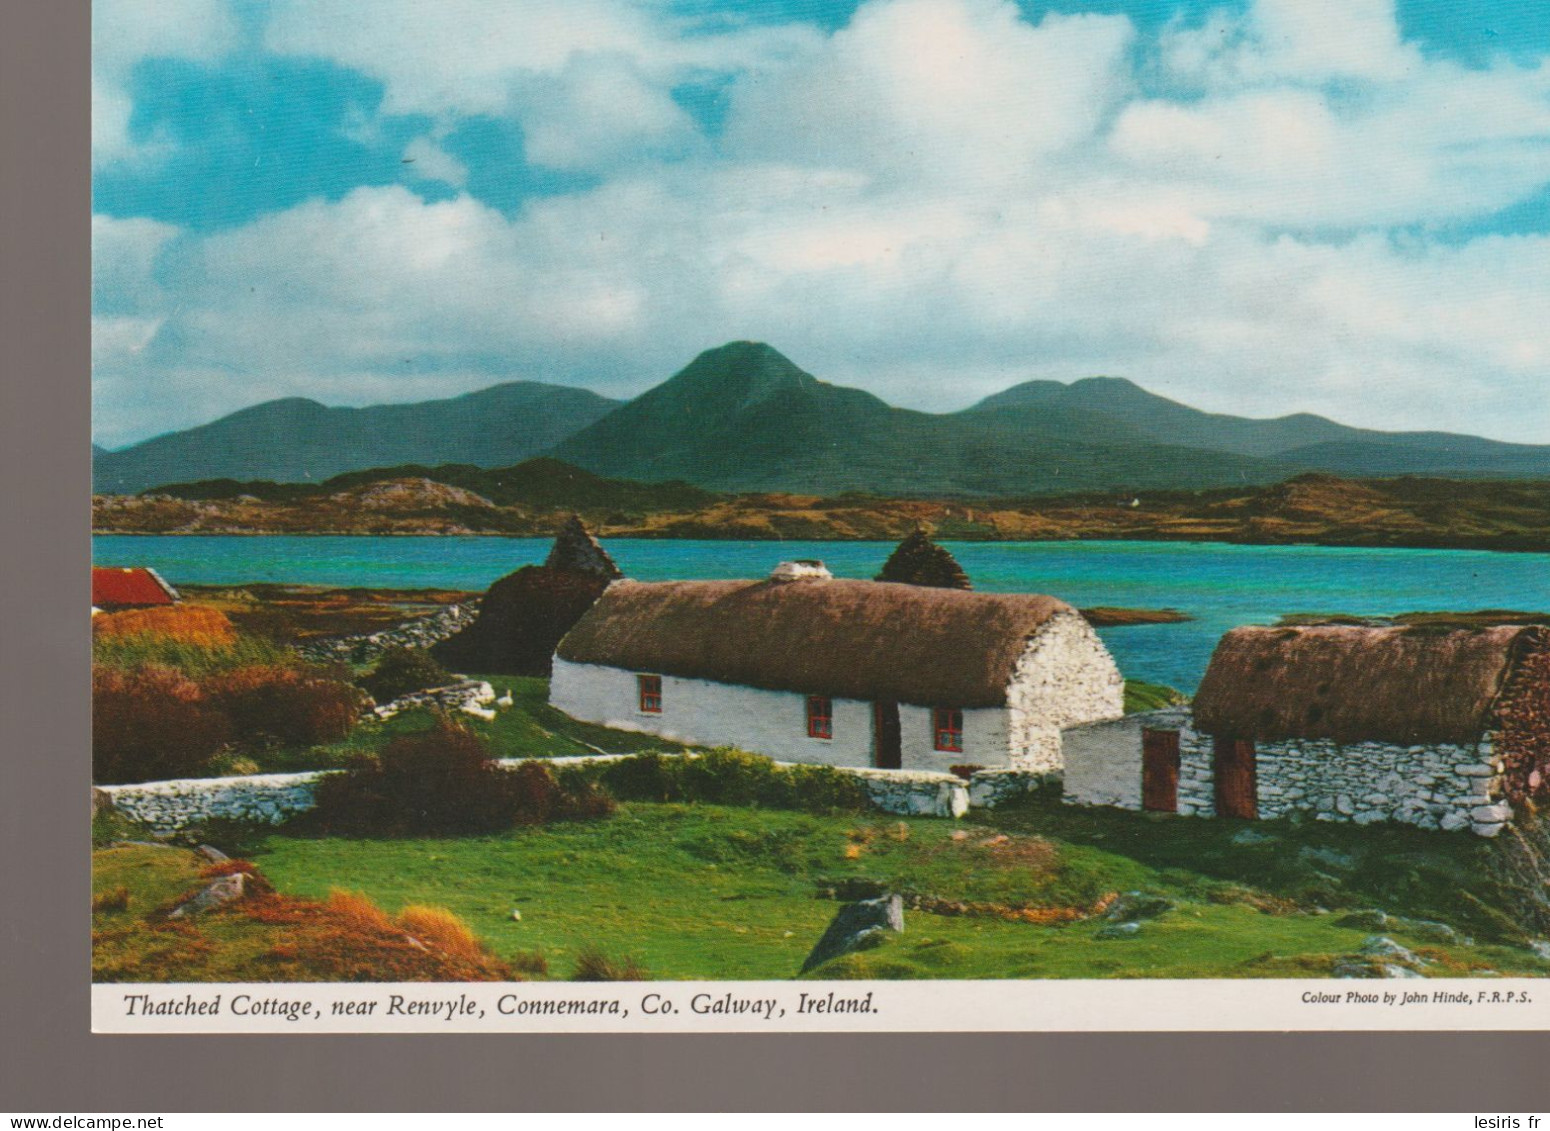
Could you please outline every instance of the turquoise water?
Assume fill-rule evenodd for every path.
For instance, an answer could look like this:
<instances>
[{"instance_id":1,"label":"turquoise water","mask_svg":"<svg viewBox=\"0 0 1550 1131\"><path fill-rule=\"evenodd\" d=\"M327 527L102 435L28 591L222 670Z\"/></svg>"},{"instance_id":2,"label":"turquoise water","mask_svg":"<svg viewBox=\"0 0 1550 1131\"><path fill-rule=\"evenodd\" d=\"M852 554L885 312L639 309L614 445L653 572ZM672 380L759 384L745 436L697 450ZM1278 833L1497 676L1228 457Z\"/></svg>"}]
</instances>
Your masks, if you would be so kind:
<instances>
[{"instance_id":1,"label":"turquoise water","mask_svg":"<svg viewBox=\"0 0 1550 1131\"><path fill-rule=\"evenodd\" d=\"M1216 543L1088 542L946 543L980 590L1048 592L1079 606L1176 608L1196 618L1186 623L1102 629L1101 634L1127 675L1194 690L1218 637L1237 624L1272 623L1283 614L1303 612L1386 614L1423 610L1550 609L1550 554L1501 554L1473 551L1241 546ZM152 565L173 583L287 582L338 586L443 587L480 590L512 569L544 560L550 540L471 537L262 536L258 537L112 535L94 538L94 557L99 565ZM641 580L760 577L781 559L821 558L838 577L873 577L893 547L891 543L681 541L612 539L606 545L627 575Z\"/></svg>"}]
</instances>

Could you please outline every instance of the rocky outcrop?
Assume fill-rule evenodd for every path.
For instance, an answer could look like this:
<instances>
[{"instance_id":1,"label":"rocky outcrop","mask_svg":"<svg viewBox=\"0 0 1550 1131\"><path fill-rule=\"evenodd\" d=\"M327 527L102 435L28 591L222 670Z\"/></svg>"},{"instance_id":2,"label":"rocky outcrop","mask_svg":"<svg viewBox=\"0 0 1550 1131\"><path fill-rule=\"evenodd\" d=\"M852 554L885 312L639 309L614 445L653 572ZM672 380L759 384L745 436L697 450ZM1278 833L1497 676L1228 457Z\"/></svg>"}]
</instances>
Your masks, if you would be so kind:
<instances>
[{"instance_id":1,"label":"rocky outcrop","mask_svg":"<svg viewBox=\"0 0 1550 1131\"><path fill-rule=\"evenodd\" d=\"M834 959L873 944L873 940L890 932L901 933L905 930L902 897L897 894L887 894L877 898L858 901L841 908L802 965L801 972L805 973Z\"/></svg>"}]
</instances>

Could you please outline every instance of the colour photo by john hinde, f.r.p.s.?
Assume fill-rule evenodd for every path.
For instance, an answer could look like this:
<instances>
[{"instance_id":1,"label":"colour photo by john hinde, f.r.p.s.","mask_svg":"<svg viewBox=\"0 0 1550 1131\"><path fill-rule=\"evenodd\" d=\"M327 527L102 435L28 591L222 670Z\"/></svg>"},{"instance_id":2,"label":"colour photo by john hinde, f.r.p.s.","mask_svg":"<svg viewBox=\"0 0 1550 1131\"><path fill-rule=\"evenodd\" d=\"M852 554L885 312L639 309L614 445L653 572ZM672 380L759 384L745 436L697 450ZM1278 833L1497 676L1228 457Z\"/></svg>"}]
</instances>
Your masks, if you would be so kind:
<instances>
[{"instance_id":1,"label":"colour photo by john hinde, f.r.p.s.","mask_svg":"<svg viewBox=\"0 0 1550 1131\"><path fill-rule=\"evenodd\" d=\"M92 975L99 1028L227 1028L808 1028L1550 1027L1550 726L1550 31L1530 5L1375 0L837 0L833 3L99 0L93 5Z\"/></svg>"}]
</instances>

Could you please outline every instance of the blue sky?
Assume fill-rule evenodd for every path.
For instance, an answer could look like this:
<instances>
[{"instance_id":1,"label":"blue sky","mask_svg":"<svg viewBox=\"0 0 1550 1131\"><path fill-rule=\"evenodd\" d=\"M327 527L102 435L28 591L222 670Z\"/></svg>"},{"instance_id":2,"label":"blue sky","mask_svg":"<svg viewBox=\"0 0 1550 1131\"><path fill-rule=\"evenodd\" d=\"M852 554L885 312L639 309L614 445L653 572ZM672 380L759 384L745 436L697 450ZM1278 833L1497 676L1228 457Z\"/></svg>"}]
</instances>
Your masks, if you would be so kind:
<instances>
[{"instance_id":1,"label":"blue sky","mask_svg":"<svg viewBox=\"0 0 1550 1131\"><path fill-rule=\"evenodd\" d=\"M953 410L1019 380L1116 373L1203 408L1258 416L1310 410L1371 427L1458 429L1527 442L1550 442L1550 20L1540 3L1415 0L1065 0L869 0L865 3L555 0L98 0L94 7L94 435L112 447L281 395L349 404L424 399L523 377L630 395L664 379L703 348L747 336L770 341L810 371L917 408Z\"/></svg>"}]
</instances>

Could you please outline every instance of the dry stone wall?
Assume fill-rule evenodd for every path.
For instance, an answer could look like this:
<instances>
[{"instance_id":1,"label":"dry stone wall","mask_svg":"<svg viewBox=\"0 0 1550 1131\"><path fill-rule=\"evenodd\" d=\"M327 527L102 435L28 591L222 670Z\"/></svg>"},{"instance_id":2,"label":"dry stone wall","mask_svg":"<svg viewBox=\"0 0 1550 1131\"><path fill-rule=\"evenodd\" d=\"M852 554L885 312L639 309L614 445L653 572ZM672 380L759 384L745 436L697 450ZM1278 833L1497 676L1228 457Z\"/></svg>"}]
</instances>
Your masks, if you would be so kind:
<instances>
[{"instance_id":1,"label":"dry stone wall","mask_svg":"<svg viewBox=\"0 0 1550 1131\"><path fill-rule=\"evenodd\" d=\"M276 825L313 808L316 783L329 771L170 781L94 787L95 798L133 820L143 822L159 833L174 834L195 825L220 819ZM851 767L839 768L862 779L873 807L883 812L909 816L961 817L972 807L989 808L1050 785L1059 778L1046 774L1002 769L977 772L969 781L948 773ZM632 755L586 755L543 760L548 764L558 766L622 760ZM508 769L522 764L523 759L500 759L499 764Z\"/></svg>"},{"instance_id":2,"label":"dry stone wall","mask_svg":"<svg viewBox=\"0 0 1550 1131\"><path fill-rule=\"evenodd\" d=\"M481 601L472 599L405 622L395 627L368 634L320 639L301 643L297 649L310 659L323 662L334 661L366 663L376 660L390 647L427 648L458 633L474 621Z\"/></svg>"},{"instance_id":3,"label":"dry stone wall","mask_svg":"<svg viewBox=\"0 0 1550 1131\"><path fill-rule=\"evenodd\" d=\"M1502 764L1489 738L1474 745L1403 746L1372 742L1344 745L1322 740L1292 740L1256 743L1258 813L1261 818L1275 818L1297 811L1312 813L1317 819L1367 825L1388 820L1443 832L1468 829L1480 836L1495 837L1512 817L1511 805L1503 798ZM1185 726L1180 733L1179 813L1214 816L1213 739Z\"/></svg>"},{"instance_id":4,"label":"dry stone wall","mask_svg":"<svg viewBox=\"0 0 1550 1131\"><path fill-rule=\"evenodd\" d=\"M105 798L118 813L144 823L158 833L175 833L194 825L217 819L276 825L314 807L314 788L324 772L307 772L204 779L184 779L159 782L94 787L94 795Z\"/></svg>"}]
</instances>

